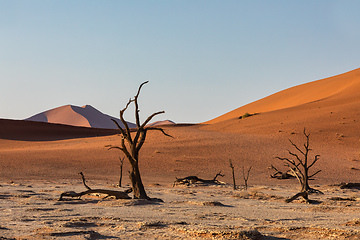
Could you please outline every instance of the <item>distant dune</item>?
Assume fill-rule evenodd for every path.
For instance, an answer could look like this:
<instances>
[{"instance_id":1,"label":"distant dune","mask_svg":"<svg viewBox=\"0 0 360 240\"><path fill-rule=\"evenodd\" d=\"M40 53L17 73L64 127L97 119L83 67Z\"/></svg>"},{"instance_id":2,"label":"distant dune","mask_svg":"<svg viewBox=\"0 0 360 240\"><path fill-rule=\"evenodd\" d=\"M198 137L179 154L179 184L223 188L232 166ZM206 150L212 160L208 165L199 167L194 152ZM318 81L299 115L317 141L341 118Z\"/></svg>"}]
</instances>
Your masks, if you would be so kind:
<instances>
[{"instance_id":1,"label":"distant dune","mask_svg":"<svg viewBox=\"0 0 360 240\"><path fill-rule=\"evenodd\" d=\"M320 80L300 85L281 91L259 100L238 108L234 110L204 123L211 124L239 117L246 113L254 114L255 113L267 112L287 108L296 106L332 97L339 96L345 99L356 98L360 99L360 68L346 73Z\"/></svg>"},{"instance_id":2,"label":"distant dune","mask_svg":"<svg viewBox=\"0 0 360 240\"><path fill-rule=\"evenodd\" d=\"M146 126L153 126L168 125L172 125L176 124L176 123L170 120L165 120L161 121L157 121L149 124Z\"/></svg>"},{"instance_id":3,"label":"distant dune","mask_svg":"<svg viewBox=\"0 0 360 240\"><path fill-rule=\"evenodd\" d=\"M72 105L67 105L49 110L35 115L24 120L32 121L53 123L84 127L98 128L113 129L117 128L113 121L110 119L115 119L123 128L123 125L120 120L120 119L104 114L90 105L87 105L80 107ZM130 128L136 127L136 125L132 123L128 122Z\"/></svg>"}]
</instances>

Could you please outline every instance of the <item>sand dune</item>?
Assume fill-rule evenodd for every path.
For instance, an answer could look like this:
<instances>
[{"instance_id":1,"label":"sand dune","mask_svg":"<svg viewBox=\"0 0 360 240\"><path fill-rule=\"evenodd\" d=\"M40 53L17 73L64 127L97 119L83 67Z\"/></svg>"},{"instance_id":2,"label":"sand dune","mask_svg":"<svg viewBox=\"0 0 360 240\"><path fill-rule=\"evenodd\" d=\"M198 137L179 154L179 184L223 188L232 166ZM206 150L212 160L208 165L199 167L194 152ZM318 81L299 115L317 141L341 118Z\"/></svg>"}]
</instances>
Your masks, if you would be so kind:
<instances>
[{"instance_id":1,"label":"sand dune","mask_svg":"<svg viewBox=\"0 0 360 240\"><path fill-rule=\"evenodd\" d=\"M93 107L89 105L87 105L80 107L72 105L66 105L60 107L49 110L35 115L24 120L33 121L44 122L62 124L74 126L89 127L96 128L117 129L116 125L110 119L115 119L123 128L123 125L119 119L110 116L102 113ZM127 122L131 128L135 127L135 124Z\"/></svg>"},{"instance_id":2,"label":"sand dune","mask_svg":"<svg viewBox=\"0 0 360 240\"><path fill-rule=\"evenodd\" d=\"M0 119L0 139L4 139L24 141L51 141L67 139L78 138L101 136L112 135L119 133L119 131L115 129L103 129L97 128L79 127L61 124L56 124L44 122L36 122L30 121L16 120Z\"/></svg>"},{"instance_id":3,"label":"sand dune","mask_svg":"<svg viewBox=\"0 0 360 240\"><path fill-rule=\"evenodd\" d=\"M93 235L102 238L118 236L119 232L126 238L143 239L173 238L177 239L221 236L235 238L245 229L256 228L260 233L269 237L263 239L358 239L359 233L358 228L359 190L341 190L336 185L342 182L359 182L360 164L359 144L360 140L360 69L348 73L288 89L228 113L208 124L186 125L163 125L164 130L175 138L166 137L159 131L148 131L146 141L141 151L139 164L143 181L150 196L164 199L165 203L143 206L135 200L103 200L90 196L81 201L75 200L60 203L55 200L60 192L72 190L81 191L84 187L77 173L83 172L92 186L108 187L117 183L119 176L119 157L124 156L118 151L108 151L106 145L120 145L120 137L117 130L80 127L29 121L0 120L0 177L3 193L0 198L3 209L1 230L9 237L23 236L18 239L34 239L43 237L64 236L70 239L89 238ZM320 159L310 172L322 170L310 184L323 191L324 195L310 196L319 203L314 205L297 202L285 204L283 200L298 191L297 179L281 180L270 178L273 171L268 168L272 165L283 171L288 169L276 156L288 156L287 149L292 149L288 138L301 147L304 142L303 130L305 126L310 135L311 159L316 154L320 154ZM249 180L250 191L232 191L229 185L220 188L202 187L170 187L176 178L194 175L204 179L211 179L221 170L224 176L218 179L228 184L233 182L228 159L232 160L238 185L243 185L241 169L252 167ZM67 106L62 110L77 118L80 124L91 118L78 109ZM237 118L245 112L260 113L243 119ZM56 118L55 114L39 115L39 119ZM125 162L123 171L125 175L131 167ZM330 197L346 198L351 200L333 201ZM123 177L123 184L129 187L129 178ZM209 206L205 204L215 202L223 204ZM99 219L99 210L104 216Z\"/></svg>"},{"instance_id":4,"label":"sand dune","mask_svg":"<svg viewBox=\"0 0 360 240\"><path fill-rule=\"evenodd\" d=\"M168 125L172 125L176 124L176 123L170 120L165 120L161 121L158 121L148 124L148 126L155 126Z\"/></svg>"},{"instance_id":5,"label":"sand dune","mask_svg":"<svg viewBox=\"0 0 360 240\"><path fill-rule=\"evenodd\" d=\"M360 68L352 71L332 77L304 84L287 89L274 94L259 100L236 109L230 112L204 123L209 124L216 123L241 116L246 113L256 113L267 112L292 107L332 97L340 97L345 99L358 98L360 90Z\"/></svg>"}]
</instances>

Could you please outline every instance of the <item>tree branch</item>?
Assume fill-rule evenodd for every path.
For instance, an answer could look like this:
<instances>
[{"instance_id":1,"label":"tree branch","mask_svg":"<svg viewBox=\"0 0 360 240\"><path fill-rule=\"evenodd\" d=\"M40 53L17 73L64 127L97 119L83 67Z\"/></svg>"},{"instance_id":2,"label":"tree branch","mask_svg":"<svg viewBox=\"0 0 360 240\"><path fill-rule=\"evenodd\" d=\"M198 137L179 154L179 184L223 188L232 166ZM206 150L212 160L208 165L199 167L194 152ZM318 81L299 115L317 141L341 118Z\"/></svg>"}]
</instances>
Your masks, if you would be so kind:
<instances>
[{"instance_id":1,"label":"tree branch","mask_svg":"<svg viewBox=\"0 0 360 240\"><path fill-rule=\"evenodd\" d=\"M120 131L123 136L126 137L126 134L122 128L115 119L111 119L116 125Z\"/></svg>"},{"instance_id":2,"label":"tree branch","mask_svg":"<svg viewBox=\"0 0 360 240\"><path fill-rule=\"evenodd\" d=\"M141 90L142 86L148 83L148 81L143 82L140 86L139 85L138 91L134 98L135 106L135 110L136 124L139 129L141 125L140 124L139 108L138 104L138 100L137 100Z\"/></svg>"},{"instance_id":3,"label":"tree branch","mask_svg":"<svg viewBox=\"0 0 360 240\"><path fill-rule=\"evenodd\" d=\"M313 174L310 176L309 175L309 179L313 177L319 173L320 172L322 171L320 170L319 170Z\"/></svg>"},{"instance_id":4,"label":"tree branch","mask_svg":"<svg viewBox=\"0 0 360 240\"><path fill-rule=\"evenodd\" d=\"M297 154L293 153L289 150L288 149L288 153L293 156L296 157L296 158L298 161L300 165L304 166L304 164L300 158ZM295 162L294 160L294 164L295 166Z\"/></svg>"},{"instance_id":5,"label":"tree branch","mask_svg":"<svg viewBox=\"0 0 360 240\"><path fill-rule=\"evenodd\" d=\"M288 139L293 146L303 155L305 155L305 153L295 144L289 139Z\"/></svg>"},{"instance_id":6,"label":"tree branch","mask_svg":"<svg viewBox=\"0 0 360 240\"><path fill-rule=\"evenodd\" d=\"M310 168L319 160L320 155L316 155L314 161L307 167Z\"/></svg>"},{"instance_id":7,"label":"tree branch","mask_svg":"<svg viewBox=\"0 0 360 240\"><path fill-rule=\"evenodd\" d=\"M164 135L169 137L174 138L172 135L168 134L164 131L164 129L157 127L147 127L146 130L156 130L161 131Z\"/></svg>"},{"instance_id":8,"label":"tree branch","mask_svg":"<svg viewBox=\"0 0 360 240\"><path fill-rule=\"evenodd\" d=\"M89 190L91 190L91 189L86 183L85 177L84 176L82 172L78 173L81 175L84 186Z\"/></svg>"},{"instance_id":9,"label":"tree branch","mask_svg":"<svg viewBox=\"0 0 360 240\"><path fill-rule=\"evenodd\" d=\"M145 127L152 119L154 117L157 115L165 113L165 111L161 111L154 113L147 118L141 126L141 128L145 128Z\"/></svg>"},{"instance_id":10,"label":"tree branch","mask_svg":"<svg viewBox=\"0 0 360 240\"><path fill-rule=\"evenodd\" d=\"M291 164L299 173L300 174L303 176L303 174L300 169L299 166L299 164L296 164L294 160L290 160L287 158L275 157L280 160L285 161ZM287 166L294 172L295 172L292 167L291 168L288 164ZM296 175L297 177L297 174Z\"/></svg>"},{"instance_id":11,"label":"tree branch","mask_svg":"<svg viewBox=\"0 0 360 240\"><path fill-rule=\"evenodd\" d=\"M143 133L147 124L150 122L153 117L160 114L165 113L164 111L162 111L154 113L147 118L143 124L139 127L138 128L136 135L134 139L134 145L138 145L139 138L144 135L143 134ZM137 147L137 149L139 149L142 147ZM142 141L141 139L140 142Z\"/></svg>"}]
</instances>

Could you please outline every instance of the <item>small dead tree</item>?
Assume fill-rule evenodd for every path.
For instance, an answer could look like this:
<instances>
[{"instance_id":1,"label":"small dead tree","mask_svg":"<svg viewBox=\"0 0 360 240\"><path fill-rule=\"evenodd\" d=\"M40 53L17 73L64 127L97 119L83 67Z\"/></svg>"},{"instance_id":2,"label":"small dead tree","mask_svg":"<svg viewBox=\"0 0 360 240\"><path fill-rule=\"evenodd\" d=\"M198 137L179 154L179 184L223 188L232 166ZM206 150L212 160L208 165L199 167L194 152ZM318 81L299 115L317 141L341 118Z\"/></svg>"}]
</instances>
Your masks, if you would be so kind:
<instances>
[{"instance_id":1,"label":"small dead tree","mask_svg":"<svg viewBox=\"0 0 360 240\"><path fill-rule=\"evenodd\" d=\"M116 146L108 145L109 149L118 149L122 151L125 155L129 162L131 166L129 175L133 190L134 198L139 199L150 199L147 195L140 175L139 164L139 153L145 141L148 131L155 130L162 132L165 136L172 137L172 136L166 133L162 128L154 126L146 126L156 115L163 114L165 111L160 111L152 114L142 123L140 123L139 108L138 99L141 89L148 81L141 83L138 89L137 93L134 98L129 100L125 107L120 111L120 119L124 126L124 128L120 126L116 120L112 119L118 128L121 134L121 146ZM126 111L132 102L135 106L135 112L136 128L134 133L132 137L131 131L127 122L125 121L124 116L125 111Z\"/></svg>"},{"instance_id":2,"label":"small dead tree","mask_svg":"<svg viewBox=\"0 0 360 240\"><path fill-rule=\"evenodd\" d=\"M236 190L236 183L235 178L234 167L232 163L231 159L229 159L230 168L232 169L232 173L233 185L233 190Z\"/></svg>"},{"instance_id":3,"label":"small dead tree","mask_svg":"<svg viewBox=\"0 0 360 240\"><path fill-rule=\"evenodd\" d=\"M306 129L304 127L303 133L307 141L304 144L304 150L299 147L289 139L292 146L296 149L298 153L293 152L288 150L289 155L291 155L292 159L284 157L275 157L278 159L285 162L285 165L289 167L291 171L295 176L298 180L301 186L301 192L310 193L315 193L315 192L319 193L321 191L314 189L309 186L309 180L320 172L322 171L319 170L312 174L309 173L310 168L314 166L314 165L319 159L320 155L315 155L314 159L312 160L309 159L309 152L312 150L309 145L309 136L311 135L306 133Z\"/></svg>"},{"instance_id":4,"label":"small dead tree","mask_svg":"<svg viewBox=\"0 0 360 240\"><path fill-rule=\"evenodd\" d=\"M125 157L123 158L119 157L120 165L119 180L119 187L122 187L122 181L123 169L123 165Z\"/></svg>"},{"instance_id":5,"label":"small dead tree","mask_svg":"<svg viewBox=\"0 0 360 240\"><path fill-rule=\"evenodd\" d=\"M210 180L204 179L202 179L196 176L190 176L183 178L177 178L176 176L176 179L173 184L173 188L176 185L185 185L189 186L190 185L198 182L204 184L211 185L224 184L216 179L219 176L223 177L226 175L221 174L221 171L217 173L214 178Z\"/></svg>"},{"instance_id":6,"label":"small dead tree","mask_svg":"<svg viewBox=\"0 0 360 240\"><path fill-rule=\"evenodd\" d=\"M242 166L243 176L245 188L246 191L248 187L248 181L250 172L252 168L252 166L250 166L249 170L248 168L246 175L245 172L245 168L243 167Z\"/></svg>"}]
</instances>

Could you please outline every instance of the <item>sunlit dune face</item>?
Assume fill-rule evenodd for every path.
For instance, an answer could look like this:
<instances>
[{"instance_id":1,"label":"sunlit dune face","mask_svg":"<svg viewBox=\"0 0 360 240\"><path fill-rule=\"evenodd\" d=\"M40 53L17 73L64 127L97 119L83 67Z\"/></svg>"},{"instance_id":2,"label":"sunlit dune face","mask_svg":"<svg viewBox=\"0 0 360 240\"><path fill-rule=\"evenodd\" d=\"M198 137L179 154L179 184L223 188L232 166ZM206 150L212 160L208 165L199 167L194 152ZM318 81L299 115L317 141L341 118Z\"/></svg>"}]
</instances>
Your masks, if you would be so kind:
<instances>
[{"instance_id":1,"label":"sunlit dune face","mask_svg":"<svg viewBox=\"0 0 360 240\"><path fill-rule=\"evenodd\" d=\"M279 92L254 102L234 110L219 117L204 123L210 124L217 123L226 120L238 117L247 112L250 113L256 113L267 112L292 107L312 102L331 98L344 99L348 99L352 97L357 97L360 90L360 68L346 73L332 77L308 83L290 88Z\"/></svg>"}]
</instances>

